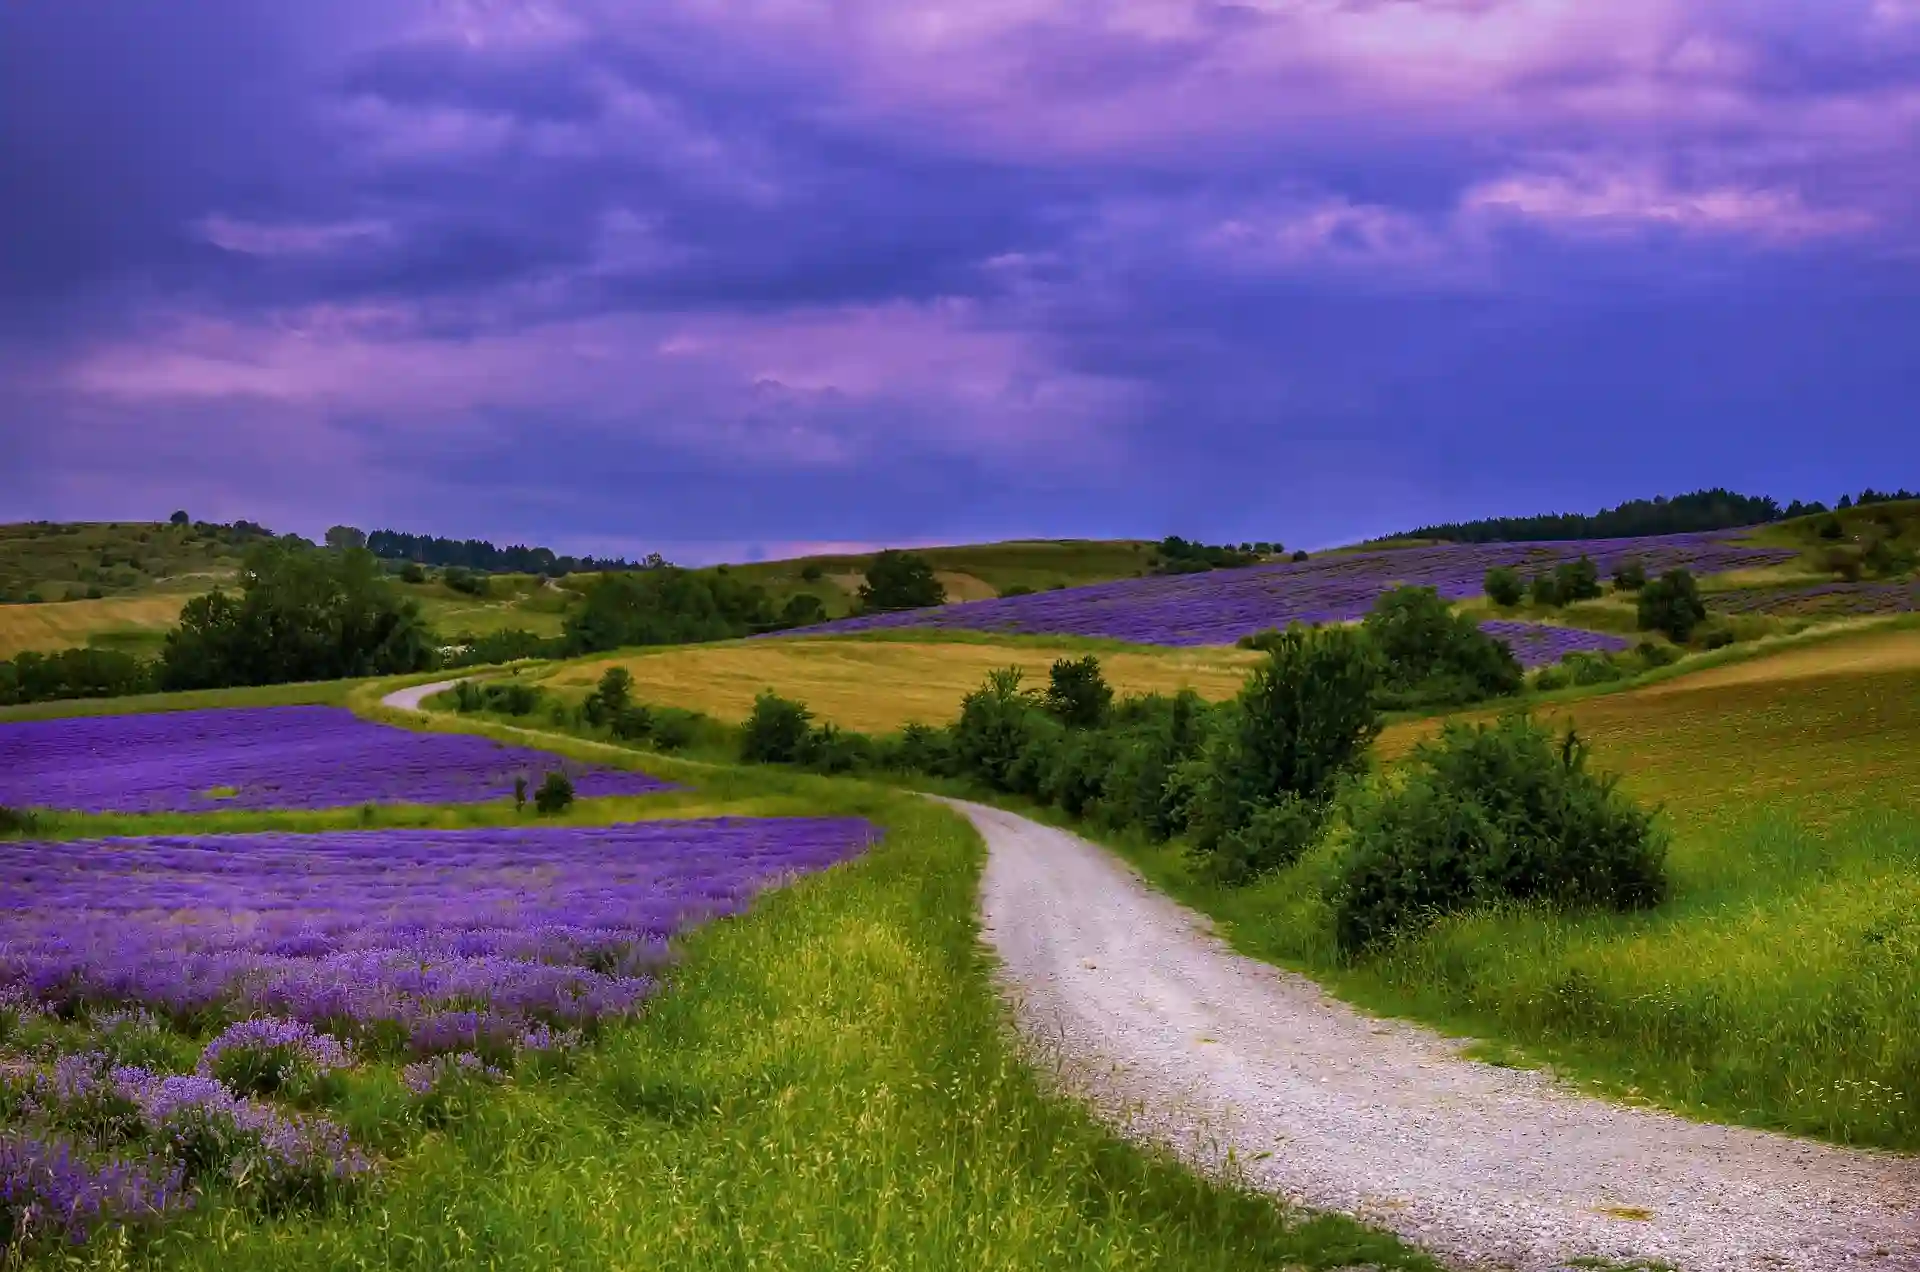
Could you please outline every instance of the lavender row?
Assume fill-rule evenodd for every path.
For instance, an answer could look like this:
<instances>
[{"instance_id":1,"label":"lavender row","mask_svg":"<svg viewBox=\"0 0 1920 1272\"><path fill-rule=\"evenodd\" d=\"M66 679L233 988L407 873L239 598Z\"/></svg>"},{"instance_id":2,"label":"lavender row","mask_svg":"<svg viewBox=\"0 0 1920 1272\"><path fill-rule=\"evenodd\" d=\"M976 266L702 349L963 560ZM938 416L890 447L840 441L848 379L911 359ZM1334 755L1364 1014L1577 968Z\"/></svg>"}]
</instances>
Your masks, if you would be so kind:
<instances>
[{"instance_id":1,"label":"lavender row","mask_svg":"<svg viewBox=\"0 0 1920 1272\"><path fill-rule=\"evenodd\" d=\"M567 769L581 797L648 794L667 789L667 784L640 772L565 764L558 757L472 735L414 732L365 720L344 709L308 706L183 711L0 724L0 804L113 813L195 812L222 809L319 809L368 803L476 803L511 795L516 777L528 776L535 785L548 769Z\"/></svg>"},{"instance_id":2,"label":"lavender row","mask_svg":"<svg viewBox=\"0 0 1920 1272\"><path fill-rule=\"evenodd\" d=\"M582 1025L635 1007L651 992L670 937L696 923L741 910L765 887L845 860L863 850L877 834L867 821L836 818L722 819L575 828L505 828L129 838L58 843L0 842L0 988L64 1011L133 1002L190 1022L270 1014L420 1054L517 1046L533 1028Z\"/></svg>"},{"instance_id":3,"label":"lavender row","mask_svg":"<svg viewBox=\"0 0 1920 1272\"><path fill-rule=\"evenodd\" d=\"M1138 643L1183 646L1229 644L1250 633L1295 622L1340 622L1360 618L1383 592L1400 585L1434 586L1447 599L1458 600L1480 594L1488 568L1510 564L1529 574L1587 554L1604 574L1637 559L1651 574L1683 566L1701 575L1778 564L1796 556L1792 550L1756 547L1733 541L1725 531L1699 534L1524 544L1454 545L1364 552L1212 573L1125 580L1063 590L849 619L804 629L809 634L920 627L1099 637Z\"/></svg>"},{"instance_id":4,"label":"lavender row","mask_svg":"<svg viewBox=\"0 0 1920 1272\"><path fill-rule=\"evenodd\" d=\"M1542 624L1503 620L1488 620L1480 623L1481 629L1509 646L1523 666L1529 668L1556 663L1568 654L1577 652L1614 653L1630 648L1633 642L1616 634Z\"/></svg>"},{"instance_id":5,"label":"lavender row","mask_svg":"<svg viewBox=\"0 0 1920 1272\"><path fill-rule=\"evenodd\" d=\"M1768 613L1786 615L1859 615L1905 613L1920 610L1920 584L1900 582L1833 582L1742 589L1707 596L1706 601L1712 611L1729 614Z\"/></svg>"}]
</instances>

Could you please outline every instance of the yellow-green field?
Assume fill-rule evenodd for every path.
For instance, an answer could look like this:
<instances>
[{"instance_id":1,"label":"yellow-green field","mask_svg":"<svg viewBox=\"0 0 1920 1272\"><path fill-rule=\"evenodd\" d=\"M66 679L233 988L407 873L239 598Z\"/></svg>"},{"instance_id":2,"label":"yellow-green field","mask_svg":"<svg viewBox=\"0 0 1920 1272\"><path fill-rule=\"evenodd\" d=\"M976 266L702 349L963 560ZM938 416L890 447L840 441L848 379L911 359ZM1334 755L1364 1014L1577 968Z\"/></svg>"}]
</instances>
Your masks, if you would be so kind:
<instances>
[{"instance_id":1,"label":"yellow-green field","mask_svg":"<svg viewBox=\"0 0 1920 1272\"><path fill-rule=\"evenodd\" d=\"M941 725L957 715L962 698L996 668L1019 665L1042 684L1054 659L1081 656L1078 647L976 642L931 642L783 639L676 648L653 653L634 653L570 664L547 682L557 688L586 688L610 666L625 666L635 678L634 696L647 703L695 709L729 722L746 718L759 691L769 688L806 704L820 719L863 732L887 732L914 721ZM1119 692L1171 692L1188 687L1213 700L1233 696L1262 655L1238 649L1205 648L1101 654L1104 672Z\"/></svg>"},{"instance_id":2,"label":"yellow-green field","mask_svg":"<svg viewBox=\"0 0 1920 1272\"><path fill-rule=\"evenodd\" d=\"M122 636L133 640L156 640L176 622L187 597L179 594L121 597L36 604L0 605L0 659L29 650L49 652Z\"/></svg>"}]
</instances>

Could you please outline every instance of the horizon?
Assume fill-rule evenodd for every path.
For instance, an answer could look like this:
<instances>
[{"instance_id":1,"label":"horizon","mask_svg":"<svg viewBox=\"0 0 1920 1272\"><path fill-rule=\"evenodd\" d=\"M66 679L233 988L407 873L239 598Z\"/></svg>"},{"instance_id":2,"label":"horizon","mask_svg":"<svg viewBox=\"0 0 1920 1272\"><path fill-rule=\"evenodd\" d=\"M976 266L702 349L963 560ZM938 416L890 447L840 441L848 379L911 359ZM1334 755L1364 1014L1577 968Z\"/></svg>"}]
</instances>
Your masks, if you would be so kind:
<instances>
[{"instance_id":1,"label":"horizon","mask_svg":"<svg viewBox=\"0 0 1920 1272\"><path fill-rule=\"evenodd\" d=\"M1907 0L1729 6L1709 0L1639 0L1593 12L1534 0L1305 10L1140 0L1095 13L1059 0L960 9L937 0L796 7L356 0L312 12L218 0L182 9L104 0L91 6L0 6L0 181L29 195L0 207L0 520L129 520L174 509L315 534L336 523L694 563L1027 538L1275 540L1317 551L1431 522L1608 506L1660 490L1759 489L1784 502L1905 483L1920 469L1912 339L1920 313L1920 8Z\"/></svg>"}]
</instances>

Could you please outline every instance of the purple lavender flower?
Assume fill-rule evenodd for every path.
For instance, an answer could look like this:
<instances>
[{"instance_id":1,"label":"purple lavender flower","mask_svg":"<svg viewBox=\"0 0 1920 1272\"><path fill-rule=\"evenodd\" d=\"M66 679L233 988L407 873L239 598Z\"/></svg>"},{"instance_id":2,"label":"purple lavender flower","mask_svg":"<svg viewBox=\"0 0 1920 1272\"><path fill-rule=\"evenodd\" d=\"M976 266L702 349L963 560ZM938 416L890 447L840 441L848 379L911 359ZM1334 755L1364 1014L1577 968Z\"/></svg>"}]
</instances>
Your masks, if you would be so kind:
<instances>
[{"instance_id":1,"label":"purple lavender flower","mask_svg":"<svg viewBox=\"0 0 1920 1272\"><path fill-rule=\"evenodd\" d=\"M138 1223L154 1220L170 1210L192 1205L179 1169L123 1159L92 1163L79 1156L68 1142L8 1134L0 1136L0 1245L18 1248L43 1238L80 1243L105 1222Z\"/></svg>"},{"instance_id":2,"label":"purple lavender flower","mask_svg":"<svg viewBox=\"0 0 1920 1272\"><path fill-rule=\"evenodd\" d=\"M440 1055L403 1066L402 1081L413 1095L424 1097L431 1095L450 1081L461 1080L499 1081L506 1077L505 1071L487 1064L472 1051Z\"/></svg>"},{"instance_id":3,"label":"purple lavender flower","mask_svg":"<svg viewBox=\"0 0 1920 1272\"><path fill-rule=\"evenodd\" d=\"M341 708L299 706L185 711L0 724L0 804L104 812L185 812L221 809L332 808L371 803L461 803L506 798L517 774L567 769L580 798L648 794L668 789L667 784L640 772L581 766L554 756L469 735L409 731L363 719Z\"/></svg>"},{"instance_id":4,"label":"purple lavender flower","mask_svg":"<svg viewBox=\"0 0 1920 1272\"><path fill-rule=\"evenodd\" d=\"M309 1084L320 1077L350 1066L353 1060L345 1046L332 1036L317 1032L305 1022L269 1017L256 1017L230 1025L205 1048L197 1066L199 1074L216 1077L240 1090L254 1094L266 1094Z\"/></svg>"}]
</instances>

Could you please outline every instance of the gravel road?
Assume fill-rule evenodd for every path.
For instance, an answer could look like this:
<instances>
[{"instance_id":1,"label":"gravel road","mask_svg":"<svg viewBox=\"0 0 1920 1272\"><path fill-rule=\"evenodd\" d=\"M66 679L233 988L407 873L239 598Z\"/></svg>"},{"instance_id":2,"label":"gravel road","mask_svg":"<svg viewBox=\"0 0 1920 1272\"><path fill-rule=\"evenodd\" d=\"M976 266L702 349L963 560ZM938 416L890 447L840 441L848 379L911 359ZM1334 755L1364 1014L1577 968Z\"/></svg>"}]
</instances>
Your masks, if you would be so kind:
<instances>
[{"instance_id":1,"label":"gravel road","mask_svg":"<svg viewBox=\"0 0 1920 1272\"><path fill-rule=\"evenodd\" d=\"M428 684L416 685L392 692L381 699L381 705L389 708L408 711L422 711L424 700L450 688L460 681L456 678Z\"/></svg>"},{"instance_id":2,"label":"gravel road","mask_svg":"<svg viewBox=\"0 0 1920 1272\"><path fill-rule=\"evenodd\" d=\"M1698 1124L1577 1094L1544 1075L1462 1060L1462 1043L1410 1024L1369 1017L1325 995L1311 981L1232 953L1197 916L1152 889L1110 854L1074 836L989 807L952 801L982 833L990 850L983 885L984 926L1030 1042L1062 1059L1062 1075L1104 1110L1205 1166L1231 1151L1252 1184L1315 1208L1344 1211L1386 1227L1460 1265L1546 1272L1576 1259L1660 1260L1687 1271L1920 1269L1920 1160L1837 1148L1745 1129Z\"/></svg>"}]
</instances>

